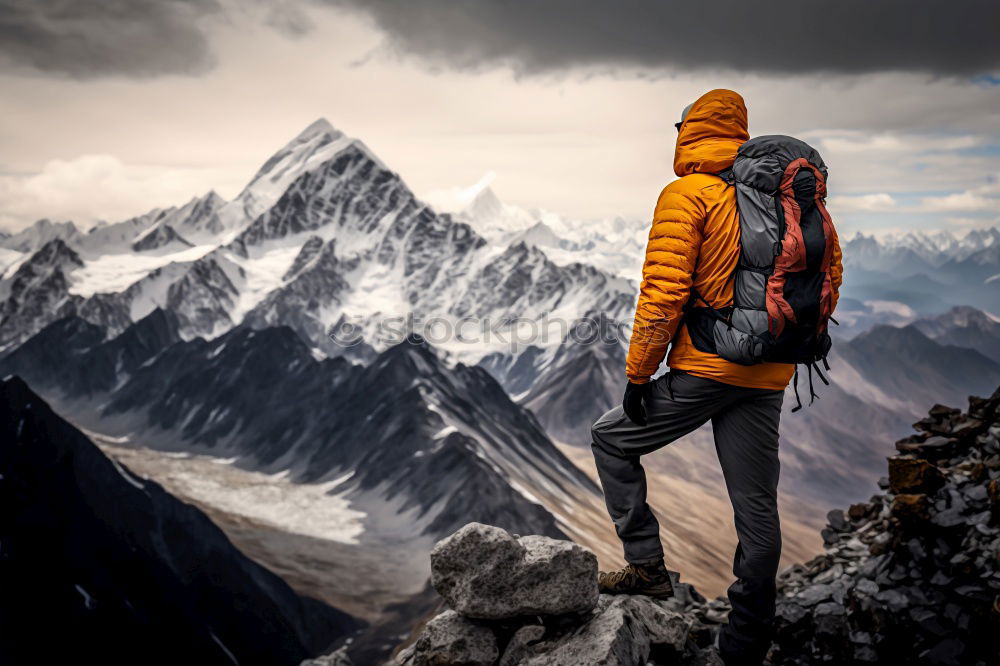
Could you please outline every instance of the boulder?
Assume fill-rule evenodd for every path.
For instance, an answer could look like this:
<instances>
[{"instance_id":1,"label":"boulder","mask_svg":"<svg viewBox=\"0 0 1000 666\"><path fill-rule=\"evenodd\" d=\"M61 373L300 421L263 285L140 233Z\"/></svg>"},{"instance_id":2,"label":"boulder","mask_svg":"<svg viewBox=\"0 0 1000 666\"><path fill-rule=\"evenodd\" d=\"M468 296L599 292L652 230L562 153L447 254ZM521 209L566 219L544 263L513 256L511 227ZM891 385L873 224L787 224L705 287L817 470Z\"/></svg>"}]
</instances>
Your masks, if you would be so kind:
<instances>
[{"instance_id":1,"label":"boulder","mask_svg":"<svg viewBox=\"0 0 1000 666\"><path fill-rule=\"evenodd\" d=\"M476 624L453 611L449 610L433 618L427 625L411 649L402 657L401 662L409 666L441 666L450 665L477 666L492 666L499 656L496 638L489 627Z\"/></svg>"},{"instance_id":2,"label":"boulder","mask_svg":"<svg viewBox=\"0 0 1000 666\"><path fill-rule=\"evenodd\" d=\"M956 416L961 413L961 409L949 407L941 404L935 404L928 412L929 416L933 418L938 418Z\"/></svg>"},{"instance_id":3,"label":"boulder","mask_svg":"<svg viewBox=\"0 0 1000 666\"><path fill-rule=\"evenodd\" d=\"M944 478L941 472L927 460L910 458L901 456L893 456L889 459L889 483L891 491L897 493L932 493L939 489L944 483Z\"/></svg>"},{"instance_id":4,"label":"boulder","mask_svg":"<svg viewBox=\"0 0 1000 666\"><path fill-rule=\"evenodd\" d=\"M642 620L635 615L635 609L630 597L622 596L614 597L603 595L592 619L578 629L555 640L541 642L525 649L519 664L523 666L632 666L646 663L650 652L650 639Z\"/></svg>"},{"instance_id":5,"label":"boulder","mask_svg":"<svg viewBox=\"0 0 1000 666\"><path fill-rule=\"evenodd\" d=\"M852 504L849 508L848 513L849 518L854 521L859 521L866 518L872 510L871 505L864 503Z\"/></svg>"},{"instance_id":6,"label":"boulder","mask_svg":"<svg viewBox=\"0 0 1000 666\"><path fill-rule=\"evenodd\" d=\"M512 636L499 663L499 666L516 666L522 663L531 653L531 645L542 639L546 632L546 628L542 625L526 625L517 629Z\"/></svg>"},{"instance_id":7,"label":"boulder","mask_svg":"<svg viewBox=\"0 0 1000 666\"><path fill-rule=\"evenodd\" d=\"M929 517L928 508L929 504L926 495L922 494L899 494L894 499L891 508L891 515L899 521L901 525L907 526L911 526L926 522Z\"/></svg>"},{"instance_id":8,"label":"boulder","mask_svg":"<svg viewBox=\"0 0 1000 666\"><path fill-rule=\"evenodd\" d=\"M845 531L848 527L844 512L839 509L833 509L827 513L827 520L829 527L838 532Z\"/></svg>"},{"instance_id":9,"label":"boulder","mask_svg":"<svg viewBox=\"0 0 1000 666\"><path fill-rule=\"evenodd\" d=\"M471 522L437 544L431 552L432 585L452 608L468 618L501 619L524 615L580 613L593 609L598 602L597 573L597 560L592 552L577 544L536 535L517 538L501 528Z\"/></svg>"}]
</instances>

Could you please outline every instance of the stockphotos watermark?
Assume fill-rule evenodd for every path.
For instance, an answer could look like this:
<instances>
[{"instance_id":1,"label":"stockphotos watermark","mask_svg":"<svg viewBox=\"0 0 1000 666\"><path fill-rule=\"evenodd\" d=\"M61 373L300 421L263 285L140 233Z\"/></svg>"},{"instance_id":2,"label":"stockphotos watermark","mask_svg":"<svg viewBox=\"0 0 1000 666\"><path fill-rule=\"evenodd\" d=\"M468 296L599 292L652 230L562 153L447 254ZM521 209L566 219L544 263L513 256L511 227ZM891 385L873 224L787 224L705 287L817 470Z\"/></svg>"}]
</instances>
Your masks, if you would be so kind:
<instances>
[{"instance_id":1,"label":"stockphotos watermark","mask_svg":"<svg viewBox=\"0 0 1000 666\"><path fill-rule=\"evenodd\" d=\"M620 344L629 342L632 332L632 322L613 319L604 314L572 319L543 315L537 318L521 317L497 318L423 316L411 314L373 319L346 316L328 330L328 337L339 346L352 347L363 342L378 348L388 347L405 341L416 335L433 345L450 345L455 343L473 345L504 346L513 351L532 345L541 346L566 341L578 344ZM650 342L661 336L668 342L667 326L655 326L650 329Z\"/></svg>"}]
</instances>

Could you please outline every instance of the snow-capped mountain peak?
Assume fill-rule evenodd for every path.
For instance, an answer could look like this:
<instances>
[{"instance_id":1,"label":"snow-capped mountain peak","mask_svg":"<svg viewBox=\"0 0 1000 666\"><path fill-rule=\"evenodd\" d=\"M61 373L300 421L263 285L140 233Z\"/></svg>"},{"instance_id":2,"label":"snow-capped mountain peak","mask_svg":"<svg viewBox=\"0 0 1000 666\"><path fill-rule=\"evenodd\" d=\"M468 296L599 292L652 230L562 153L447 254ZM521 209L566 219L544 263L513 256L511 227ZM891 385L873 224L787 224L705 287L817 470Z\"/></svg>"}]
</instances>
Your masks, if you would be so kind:
<instances>
[{"instance_id":1,"label":"snow-capped mountain peak","mask_svg":"<svg viewBox=\"0 0 1000 666\"><path fill-rule=\"evenodd\" d=\"M68 240L80 236L80 231L72 221L54 222L47 218L43 218L24 229L5 238L0 243L2 247L19 252L31 252L37 250L53 239L59 239Z\"/></svg>"},{"instance_id":2,"label":"snow-capped mountain peak","mask_svg":"<svg viewBox=\"0 0 1000 666\"><path fill-rule=\"evenodd\" d=\"M488 220L500 217L504 215L506 211L505 206L496 195L493 189L487 185L478 191L464 209L463 212L480 219Z\"/></svg>"},{"instance_id":3,"label":"snow-capped mountain peak","mask_svg":"<svg viewBox=\"0 0 1000 666\"><path fill-rule=\"evenodd\" d=\"M220 218L226 230L238 230L253 221L275 204L280 197L293 182L305 173L320 166L348 146L359 143L335 128L325 119L321 118L311 124L267 160L240 194L220 211Z\"/></svg>"}]
</instances>

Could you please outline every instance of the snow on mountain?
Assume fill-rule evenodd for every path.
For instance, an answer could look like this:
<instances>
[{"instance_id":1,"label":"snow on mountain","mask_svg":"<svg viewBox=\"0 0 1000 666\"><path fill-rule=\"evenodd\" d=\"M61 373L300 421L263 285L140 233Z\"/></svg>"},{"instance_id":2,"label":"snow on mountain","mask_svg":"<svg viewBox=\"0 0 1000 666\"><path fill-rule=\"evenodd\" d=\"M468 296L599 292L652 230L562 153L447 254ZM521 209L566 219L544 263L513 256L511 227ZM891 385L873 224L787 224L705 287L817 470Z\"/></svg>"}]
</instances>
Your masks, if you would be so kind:
<instances>
[{"instance_id":1,"label":"snow on mountain","mask_svg":"<svg viewBox=\"0 0 1000 666\"><path fill-rule=\"evenodd\" d=\"M890 270L894 268L916 271L932 270L950 260L962 261L987 248L1000 246L1000 229L994 227L983 229L972 229L961 235L949 230L933 232L914 231L876 235L859 232L845 242L845 262L871 270Z\"/></svg>"},{"instance_id":2,"label":"snow on mountain","mask_svg":"<svg viewBox=\"0 0 1000 666\"><path fill-rule=\"evenodd\" d=\"M175 243L167 246L163 249L174 251L162 253L145 252L141 253L132 252L103 255L98 259L84 260L79 268L72 272L69 293L86 297L90 297L99 293L120 293L163 267L173 264L194 262L213 250L215 246L187 246Z\"/></svg>"},{"instance_id":3,"label":"snow on mountain","mask_svg":"<svg viewBox=\"0 0 1000 666\"><path fill-rule=\"evenodd\" d=\"M155 209L147 213L116 223L99 223L86 232L70 240L70 244L86 260L99 260L102 256L133 252L132 246L136 239L177 210L175 207L163 209Z\"/></svg>"},{"instance_id":4,"label":"snow on mountain","mask_svg":"<svg viewBox=\"0 0 1000 666\"><path fill-rule=\"evenodd\" d=\"M553 248L560 249L564 248L568 249L577 247L577 244L558 236L548 225L543 222L539 221L529 228L518 234L512 239L511 244L523 242L529 245L540 248Z\"/></svg>"},{"instance_id":5,"label":"snow on mountain","mask_svg":"<svg viewBox=\"0 0 1000 666\"><path fill-rule=\"evenodd\" d=\"M53 222L47 219L41 219L21 231L0 239L0 246L7 249L23 253L32 252L37 250L50 241L54 239L70 240L79 235L81 231L71 222Z\"/></svg>"},{"instance_id":6,"label":"snow on mountain","mask_svg":"<svg viewBox=\"0 0 1000 666\"><path fill-rule=\"evenodd\" d=\"M483 327L519 316L537 320L545 315L575 319L585 310L603 306L623 317L632 296L630 283L581 263L551 261L543 251L521 240L508 246L492 244L455 217L440 215L418 200L398 175L388 170L362 143L341 137L325 144L332 135L315 126L271 159L248 188L259 202L261 186L276 169L287 182L289 168L299 172L273 204L228 243L181 265L196 250L159 257L173 260L171 267L150 275L126 290L125 299L144 293L144 308L129 306L134 315L157 305L180 312L185 336L214 336L241 322L259 328L280 324L289 325L321 351L335 355L346 351L326 336L331 326L349 321L362 327L366 342L382 350L401 338L386 335L387 322L408 318L443 318L448 326L468 317L479 319ZM493 348L451 338L440 345L460 358L473 362ZM407 327L394 326L404 336ZM166 274L173 283L163 286Z\"/></svg>"},{"instance_id":7,"label":"snow on mountain","mask_svg":"<svg viewBox=\"0 0 1000 666\"><path fill-rule=\"evenodd\" d=\"M182 237L170 225L158 225L139 235L132 245L132 249L137 252L160 250L160 251L186 247L189 248L194 246Z\"/></svg>"},{"instance_id":8,"label":"snow on mountain","mask_svg":"<svg viewBox=\"0 0 1000 666\"><path fill-rule=\"evenodd\" d=\"M500 386L482 369L460 365L449 369L425 342L415 338L387 350L365 368L339 359L317 360L297 335L285 326L255 331L241 326L213 340L179 340L179 316L158 309L120 335L113 337L76 316L55 322L0 361L2 372L24 375L49 398L71 406L71 415L85 426L112 436L132 434L163 449L213 455L244 467L300 483L339 483L327 487L349 502L350 518L364 523L366 533L351 538L441 536L471 520L502 521L508 528L558 534L578 523L572 509L581 498L596 499L596 486L557 450L530 413L512 403Z\"/></svg>"},{"instance_id":9,"label":"snow on mountain","mask_svg":"<svg viewBox=\"0 0 1000 666\"><path fill-rule=\"evenodd\" d=\"M68 274L84 265L79 255L69 247L63 239L56 237L44 244L39 250L17 266L10 276L0 282L0 349L35 333L48 323L75 310L81 299L68 294Z\"/></svg>"},{"instance_id":10,"label":"snow on mountain","mask_svg":"<svg viewBox=\"0 0 1000 666\"><path fill-rule=\"evenodd\" d=\"M443 215L417 199L403 180L360 143L319 119L268 159L237 197L228 203L212 191L187 203L80 233L74 227L43 222L3 242L7 267L0 282L0 296L11 293L15 272L42 248L31 250L39 239L61 236L80 261L60 267L60 277L47 282L46 307L6 308L8 318L18 309L17 319L1 323L9 344L23 339L60 315L79 311L115 333L156 307L174 309L181 317L183 337L216 336L243 322L256 327L285 323L325 354L352 353L326 335L334 327L358 327L367 345L384 350L412 327L433 319L452 331L475 318L473 341L452 334L437 344L456 360L472 363L509 345L503 337L486 333L521 317L538 325L545 316L573 322L586 312L603 310L613 318L628 320L640 275L649 222L623 219L573 220L542 210L528 210L501 202L486 179L453 198L461 210ZM955 235L914 233L882 239L857 235L844 252L853 268L876 267L845 285L845 304L860 303L856 317L845 311L847 321L863 326L893 318L905 307L909 318L948 308L958 299L992 310L986 278L996 274L996 229ZM561 344L561 334L524 342L551 349ZM970 280L982 286L979 292L958 292L953 286ZM884 279L884 270L900 276L898 285ZM920 282L912 274L934 275Z\"/></svg>"},{"instance_id":11,"label":"snow on mountain","mask_svg":"<svg viewBox=\"0 0 1000 666\"><path fill-rule=\"evenodd\" d=\"M914 322L914 326L926 335L938 342L976 350L1000 364L1000 318L968 306L958 306L938 316L924 318Z\"/></svg>"},{"instance_id":12,"label":"snow on mountain","mask_svg":"<svg viewBox=\"0 0 1000 666\"><path fill-rule=\"evenodd\" d=\"M897 325L908 323L919 317L939 314L958 305L969 305L988 312L1000 312L1000 292L988 280L1000 270L1000 228L969 230L961 235L948 231L934 233L914 232L876 236L859 233L842 243L845 268L845 276L837 318L845 325L834 329L834 333L842 336L855 334L881 323Z\"/></svg>"},{"instance_id":13,"label":"snow on mountain","mask_svg":"<svg viewBox=\"0 0 1000 666\"><path fill-rule=\"evenodd\" d=\"M299 176L324 163L349 145L361 145L358 141L346 136L334 127L325 119L321 118L313 122L291 141L268 159L238 196L219 210L220 224L226 232L239 232L241 228L267 211Z\"/></svg>"},{"instance_id":14,"label":"snow on mountain","mask_svg":"<svg viewBox=\"0 0 1000 666\"><path fill-rule=\"evenodd\" d=\"M627 220L623 218L582 220L565 218L553 212L540 209L526 209L502 202L490 186L491 178L485 176L480 182L468 189L445 198L433 192L430 200L443 202L446 206L443 210L452 213L456 219L466 223L492 244L498 246L522 243L544 250L549 259L561 266L576 263L587 263L605 272L636 281L640 280L649 222L644 220Z\"/></svg>"}]
</instances>

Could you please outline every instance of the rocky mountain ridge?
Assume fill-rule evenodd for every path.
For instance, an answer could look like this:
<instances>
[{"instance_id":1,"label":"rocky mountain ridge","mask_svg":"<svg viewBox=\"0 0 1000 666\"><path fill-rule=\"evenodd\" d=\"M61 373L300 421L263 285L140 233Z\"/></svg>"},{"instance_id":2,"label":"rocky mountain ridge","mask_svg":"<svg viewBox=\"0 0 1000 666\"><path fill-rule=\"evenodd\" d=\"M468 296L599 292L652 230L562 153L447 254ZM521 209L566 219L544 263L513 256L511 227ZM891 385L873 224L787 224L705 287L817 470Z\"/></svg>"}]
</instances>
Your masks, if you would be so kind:
<instances>
[{"instance_id":1,"label":"rocky mountain ridge","mask_svg":"<svg viewBox=\"0 0 1000 666\"><path fill-rule=\"evenodd\" d=\"M148 664L174 664L185 660L203 664L296 664L306 657L329 650L336 640L356 631L361 624L344 613L311 598L297 595L281 578L240 553L203 512L169 494L157 482L137 476L118 461L105 456L87 437L59 416L17 376L0 381L0 586L4 589L0 611L0 663L92 661L103 664L132 664L139 653ZM42 628L59 628L58 641L42 634Z\"/></svg>"},{"instance_id":2,"label":"rocky mountain ridge","mask_svg":"<svg viewBox=\"0 0 1000 666\"><path fill-rule=\"evenodd\" d=\"M135 437L166 450L193 452L234 459L238 466L273 474L287 472L296 483L338 482L336 490L365 513L369 536L392 534L398 539L428 534L435 539L452 531L473 516L511 528L561 537L584 499L596 498L597 486L561 454L530 413L514 404L484 369L459 365L450 369L424 340L414 337L374 357L367 366L354 365L342 358L319 359L289 327L236 328L213 340L182 340L178 316L159 308L117 336L74 316L53 323L0 361L0 372L21 374L43 394L70 410L70 417L106 435Z\"/></svg>"}]
</instances>

